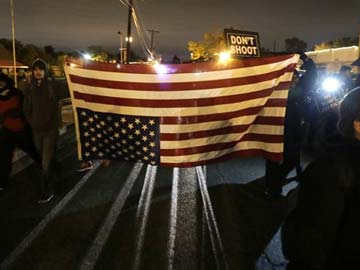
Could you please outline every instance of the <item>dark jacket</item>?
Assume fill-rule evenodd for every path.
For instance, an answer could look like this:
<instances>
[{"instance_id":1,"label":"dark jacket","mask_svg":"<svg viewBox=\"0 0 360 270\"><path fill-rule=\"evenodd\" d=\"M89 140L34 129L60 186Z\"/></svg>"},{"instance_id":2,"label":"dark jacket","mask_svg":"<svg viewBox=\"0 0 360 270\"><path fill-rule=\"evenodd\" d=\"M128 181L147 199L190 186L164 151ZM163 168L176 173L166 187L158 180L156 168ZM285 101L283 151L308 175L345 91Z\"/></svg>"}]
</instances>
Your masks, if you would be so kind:
<instances>
[{"instance_id":1,"label":"dark jacket","mask_svg":"<svg viewBox=\"0 0 360 270\"><path fill-rule=\"evenodd\" d=\"M8 87L10 88L0 90L0 129L6 129L13 132L20 132L25 129L26 123L22 110L22 105L23 97L20 91L13 87Z\"/></svg>"},{"instance_id":2,"label":"dark jacket","mask_svg":"<svg viewBox=\"0 0 360 270\"><path fill-rule=\"evenodd\" d=\"M52 131L58 129L59 125L59 111L57 98L55 94L54 90L50 84L47 80L43 80L43 82L38 86L35 81L31 83L24 92L24 112L27 119L34 132L47 132Z\"/></svg>"},{"instance_id":3,"label":"dark jacket","mask_svg":"<svg viewBox=\"0 0 360 270\"><path fill-rule=\"evenodd\" d=\"M341 143L327 152L306 168L300 182L298 202L296 208L286 221L283 228L284 252L290 263L288 269L305 270L317 269L332 270L332 269L351 270L360 269L360 141L353 140Z\"/></svg>"}]
</instances>

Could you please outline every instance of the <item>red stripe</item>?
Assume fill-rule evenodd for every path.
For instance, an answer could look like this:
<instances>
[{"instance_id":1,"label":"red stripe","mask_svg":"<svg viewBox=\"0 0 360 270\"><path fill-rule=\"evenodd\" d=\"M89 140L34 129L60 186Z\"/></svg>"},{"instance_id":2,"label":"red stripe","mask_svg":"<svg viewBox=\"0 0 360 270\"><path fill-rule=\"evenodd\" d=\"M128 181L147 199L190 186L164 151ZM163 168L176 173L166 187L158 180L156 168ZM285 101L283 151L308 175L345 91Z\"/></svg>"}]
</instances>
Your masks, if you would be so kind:
<instances>
[{"instance_id":1,"label":"red stripe","mask_svg":"<svg viewBox=\"0 0 360 270\"><path fill-rule=\"evenodd\" d=\"M93 103L103 104L120 106L135 107L158 108L175 108L196 107L215 106L213 105L229 104L239 102L247 101L253 99L268 97L271 95L274 90L283 90L284 88L277 86L278 87L266 89L259 91L242 94L233 95L227 96L221 96L209 98L203 98L183 99L173 100L159 99L155 100L145 99L120 98L97 95L81 93L76 91L73 91L75 99L78 99Z\"/></svg>"},{"instance_id":2,"label":"red stripe","mask_svg":"<svg viewBox=\"0 0 360 270\"><path fill-rule=\"evenodd\" d=\"M208 115L191 116L183 117L161 117L161 124L168 124L166 125L175 124L187 124L200 123L216 121L227 120L234 118L249 115L255 115L259 114L260 110L267 107L285 107L287 100L285 99L269 99L265 106L261 106L243 109L234 112L220 113Z\"/></svg>"},{"instance_id":3,"label":"red stripe","mask_svg":"<svg viewBox=\"0 0 360 270\"><path fill-rule=\"evenodd\" d=\"M170 74L177 73L190 73L208 71L218 71L230 69L250 67L261 65L270 64L280 62L289 59L293 57L293 55L282 55L280 56L266 57L249 59L235 60L225 65L218 64L217 62L198 63L182 64L172 65L168 64L164 65ZM68 59L66 65L70 66L71 63L75 64L77 68L82 68L92 70L112 72L134 73L143 74L157 74L156 70L154 69L154 65L148 64L133 64L129 65L125 64L112 64L89 61L79 61Z\"/></svg>"},{"instance_id":4,"label":"red stripe","mask_svg":"<svg viewBox=\"0 0 360 270\"><path fill-rule=\"evenodd\" d=\"M220 162L233 158L238 157L246 157L261 156L272 161L279 162L281 161L283 157L283 153L276 153L268 152L263 150L255 149L249 149L247 150L242 150L234 152L231 153L217 158L206 160L196 162L176 163L161 163L161 166L166 167L191 167L203 165Z\"/></svg>"},{"instance_id":5,"label":"red stripe","mask_svg":"<svg viewBox=\"0 0 360 270\"><path fill-rule=\"evenodd\" d=\"M221 88L237 86L258 83L264 81L271 80L279 77L287 72L292 72L297 64L290 64L290 65L280 70L270 72L265 74L236 78L208 81L187 82L175 83L177 82L167 83L162 82L160 83L147 83L129 82L105 80L100 79L88 78L70 74L71 82L88 86L105 88L125 90L150 91L182 91L197 90L217 88Z\"/></svg>"},{"instance_id":6,"label":"red stripe","mask_svg":"<svg viewBox=\"0 0 360 270\"><path fill-rule=\"evenodd\" d=\"M282 126L284 122L284 118L278 117L269 118L265 117L261 117L260 120L256 119L253 123L245 125L237 125L216 129L200 131L184 133L161 133L160 138L161 141L176 141L193 139L210 137L219 135L244 132L248 129L250 125L258 124L273 125Z\"/></svg>"},{"instance_id":7,"label":"red stripe","mask_svg":"<svg viewBox=\"0 0 360 270\"><path fill-rule=\"evenodd\" d=\"M283 143L283 135L279 135L259 134L250 133L243 136L240 140L224 143L211 144L202 146L185 148L177 149L160 149L160 156L179 156L190 155L209 152L222 150L234 147L238 143L246 141L256 141L268 143Z\"/></svg>"}]
</instances>

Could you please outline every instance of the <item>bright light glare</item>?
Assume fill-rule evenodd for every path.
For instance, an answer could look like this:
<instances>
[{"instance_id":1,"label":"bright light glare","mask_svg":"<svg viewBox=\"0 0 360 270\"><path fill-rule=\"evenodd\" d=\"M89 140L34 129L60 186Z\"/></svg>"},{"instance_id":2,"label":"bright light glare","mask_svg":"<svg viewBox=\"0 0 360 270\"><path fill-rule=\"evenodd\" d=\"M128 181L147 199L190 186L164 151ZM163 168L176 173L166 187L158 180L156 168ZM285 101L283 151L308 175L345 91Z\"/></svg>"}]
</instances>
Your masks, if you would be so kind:
<instances>
[{"instance_id":1,"label":"bright light glare","mask_svg":"<svg viewBox=\"0 0 360 270\"><path fill-rule=\"evenodd\" d=\"M339 90L340 88L340 81L338 79L330 77L328 77L323 81L322 86L323 89L328 92L334 92Z\"/></svg>"},{"instance_id":2,"label":"bright light glare","mask_svg":"<svg viewBox=\"0 0 360 270\"><path fill-rule=\"evenodd\" d=\"M219 62L222 63L227 63L230 59L230 53L228 52L221 52L219 55Z\"/></svg>"},{"instance_id":3,"label":"bright light glare","mask_svg":"<svg viewBox=\"0 0 360 270\"><path fill-rule=\"evenodd\" d=\"M167 67L164 65L163 65L156 61L154 64L154 67L157 73L160 74L167 74L168 72Z\"/></svg>"},{"instance_id":4,"label":"bright light glare","mask_svg":"<svg viewBox=\"0 0 360 270\"><path fill-rule=\"evenodd\" d=\"M83 57L87 60L91 60L92 58L90 54L83 54Z\"/></svg>"}]
</instances>

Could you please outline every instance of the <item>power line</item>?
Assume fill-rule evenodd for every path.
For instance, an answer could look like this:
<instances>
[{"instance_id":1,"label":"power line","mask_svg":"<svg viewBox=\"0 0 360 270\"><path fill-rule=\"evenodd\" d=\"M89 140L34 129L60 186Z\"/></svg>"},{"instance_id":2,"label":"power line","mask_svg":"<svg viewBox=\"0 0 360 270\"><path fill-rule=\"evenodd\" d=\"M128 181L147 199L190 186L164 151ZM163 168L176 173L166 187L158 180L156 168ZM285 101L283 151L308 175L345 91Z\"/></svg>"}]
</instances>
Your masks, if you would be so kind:
<instances>
[{"instance_id":1,"label":"power line","mask_svg":"<svg viewBox=\"0 0 360 270\"><path fill-rule=\"evenodd\" d=\"M151 34L150 49L151 54L153 54L153 48L154 36L155 34L159 34L161 32L157 30L149 29L151 30L146 30Z\"/></svg>"}]
</instances>

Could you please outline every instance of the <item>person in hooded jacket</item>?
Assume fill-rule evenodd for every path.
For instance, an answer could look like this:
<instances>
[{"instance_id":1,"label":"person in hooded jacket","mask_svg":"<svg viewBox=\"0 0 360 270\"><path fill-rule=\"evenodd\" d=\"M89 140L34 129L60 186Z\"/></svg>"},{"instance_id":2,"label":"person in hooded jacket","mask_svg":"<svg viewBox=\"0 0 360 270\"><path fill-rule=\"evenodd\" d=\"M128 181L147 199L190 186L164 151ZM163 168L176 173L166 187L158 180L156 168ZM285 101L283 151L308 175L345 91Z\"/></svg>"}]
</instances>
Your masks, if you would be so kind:
<instances>
[{"instance_id":1,"label":"person in hooded jacket","mask_svg":"<svg viewBox=\"0 0 360 270\"><path fill-rule=\"evenodd\" d=\"M360 240L360 166L360 88L356 88L347 94L342 101L339 110L338 130L343 139L331 147L326 152L307 167L302 176L299 186L299 193L296 208L287 219L283 227L283 248L285 256L290 261L287 270L339 270L353 270L360 269L360 250L359 246Z\"/></svg>"},{"instance_id":2,"label":"person in hooded jacket","mask_svg":"<svg viewBox=\"0 0 360 270\"><path fill-rule=\"evenodd\" d=\"M24 92L24 113L32 129L34 141L36 147L42 159L41 195L39 203L45 203L50 201L54 195L54 187L56 179L55 168L55 153L57 141L59 133L59 123L60 119L59 114L58 101L53 88L48 79L48 67L46 62L41 59L36 59L32 65L31 83Z\"/></svg>"},{"instance_id":3,"label":"person in hooded jacket","mask_svg":"<svg viewBox=\"0 0 360 270\"><path fill-rule=\"evenodd\" d=\"M33 143L30 129L25 119L22 109L23 96L21 92L13 86L12 80L7 76L0 71L0 191L4 190L8 187L12 164L12 159L16 146L26 153L35 161L39 164L40 162L40 158L36 151L35 147Z\"/></svg>"}]
</instances>

